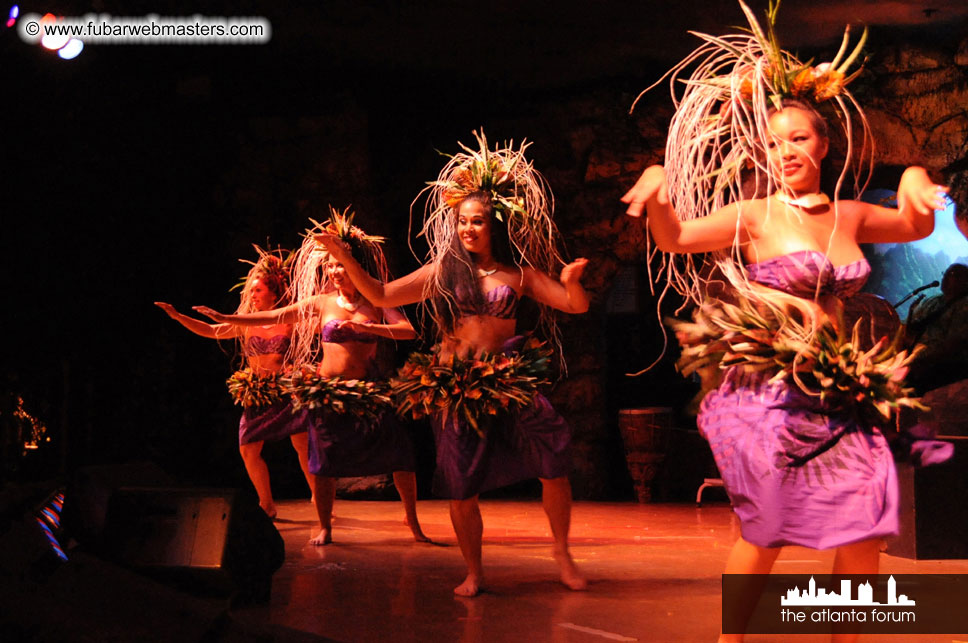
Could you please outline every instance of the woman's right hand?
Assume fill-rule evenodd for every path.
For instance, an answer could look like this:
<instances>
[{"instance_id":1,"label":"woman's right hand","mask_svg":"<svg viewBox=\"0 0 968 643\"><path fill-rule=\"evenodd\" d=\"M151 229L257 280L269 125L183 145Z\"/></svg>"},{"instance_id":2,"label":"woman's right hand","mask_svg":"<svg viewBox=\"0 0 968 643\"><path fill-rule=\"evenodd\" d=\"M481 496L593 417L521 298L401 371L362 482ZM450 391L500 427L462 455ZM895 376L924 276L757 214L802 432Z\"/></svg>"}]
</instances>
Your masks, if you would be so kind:
<instances>
[{"instance_id":1,"label":"woman's right hand","mask_svg":"<svg viewBox=\"0 0 968 643\"><path fill-rule=\"evenodd\" d=\"M218 323L228 323L229 316L218 312L206 306L193 306L193 310L213 320Z\"/></svg>"},{"instance_id":2,"label":"woman's right hand","mask_svg":"<svg viewBox=\"0 0 968 643\"><path fill-rule=\"evenodd\" d=\"M154 302L154 304L166 312L171 318L175 319L180 315L174 307L174 306L168 303L164 302Z\"/></svg>"},{"instance_id":3,"label":"woman's right hand","mask_svg":"<svg viewBox=\"0 0 968 643\"><path fill-rule=\"evenodd\" d=\"M652 165L645 170L632 188L620 200L629 205L626 214L635 217L640 217L647 203L655 197L658 203L664 206L669 204L667 183L663 166L659 165Z\"/></svg>"}]
</instances>

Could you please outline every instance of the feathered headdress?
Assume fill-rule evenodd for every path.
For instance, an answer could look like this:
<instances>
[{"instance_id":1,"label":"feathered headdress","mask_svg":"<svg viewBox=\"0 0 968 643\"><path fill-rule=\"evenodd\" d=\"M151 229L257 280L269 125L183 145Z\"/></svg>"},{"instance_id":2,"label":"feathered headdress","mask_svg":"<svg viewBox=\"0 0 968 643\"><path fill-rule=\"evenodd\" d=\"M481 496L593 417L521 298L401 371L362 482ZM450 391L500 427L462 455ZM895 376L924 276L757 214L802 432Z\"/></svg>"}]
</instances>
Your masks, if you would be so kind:
<instances>
[{"instance_id":1,"label":"feathered headdress","mask_svg":"<svg viewBox=\"0 0 968 643\"><path fill-rule=\"evenodd\" d=\"M312 238L312 235L322 232L333 235L352 247L364 248L382 255L382 250L378 246L384 243L385 237L369 235L361 228L352 224L356 214L348 206L341 212L329 205L330 218L321 224L312 218L308 219L315 225L311 228L306 230L304 237Z\"/></svg>"},{"instance_id":2,"label":"feathered headdress","mask_svg":"<svg viewBox=\"0 0 968 643\"><path fill-rule=\"evenodd\" d=\"M254 283L257 279L262 280L269 289L277 295L276 308L287 304L290 285L290 269L294 254L281 248L266 250L257 245L252 244L259 258L255 261L243 259L238 260L251 266L246 276L232 287L230 291L241 289L240 304L236 312L241 314L255 312L251 299L251 290Z\"/></svg>"},{"instance_id":3,"label":"feathered headdress","mask_svg":"<svg viewBox=\"0 0 968 643\"><path fill-rule=\"evenodd\" d=\"M435 180L417 196L427 195L422 232L430 246L429 261L434 264L449 250L456 232L454 213L464 198L473 193L483 192L489 194L496 219L506 224L509 240L518 263L551 273L564 263L557 249L558 232L553 220L554 197L545 179L525 156L525 152L531 144L525 140L516 149L513 140L489 149L483 130L473 132L477 145L476 149L457 142L463 151L447 156L449 160Z\"/></svg>"}]
</instances>

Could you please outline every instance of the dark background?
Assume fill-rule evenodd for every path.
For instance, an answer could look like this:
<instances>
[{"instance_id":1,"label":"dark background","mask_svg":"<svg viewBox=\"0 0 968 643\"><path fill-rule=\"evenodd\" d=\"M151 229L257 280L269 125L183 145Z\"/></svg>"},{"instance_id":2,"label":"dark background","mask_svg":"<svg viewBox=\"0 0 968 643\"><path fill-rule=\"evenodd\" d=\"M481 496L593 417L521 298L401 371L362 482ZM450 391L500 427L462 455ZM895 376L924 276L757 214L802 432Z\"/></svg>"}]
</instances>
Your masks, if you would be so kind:
<instances>
[{"instance_id":1,"label":"dark background","mask_svg":"<svg viewBox=\"0 0 968 643\"><path fill-rule=\"evenodd\" d=\"M647 365L662 351L655 300L643 278L632 284L633 314L609 314L614 277L625 265L645 271L642 229L624 220L619 198L647 162L660 161L670 106L666 90L658 89L632 117L627 112L636 95L697 44L687 29L721 32L744 21L735 1L677 2L344 2L307 3L80 3L22 4L21 12L192 15L256 15L268 17L274 33L268 45L90 45L72 62L20 41L12 28L0 37L4 148L2 255L4 264L3 371L5 392L20 392L29 411L47 424L52 441L25 469L32 475L64 474L83 464L149 459L196 484L246 484L237 449L237 416L222 382L232 372L233 346L193 336L151 304L168 300L183 311L199 303L230 312L238 300L228 289L245 273L253 242L296 246L309 217L324 218L326 205L353 205L368 232L390 236L387 252L395 275L418 265L407 247L409 203L443 164L437 151L452 152L481 125L493 139L533 140L530 156L557 193L559 223L572 256L589 256L593 309L585 319L565 322L566 355L573 379L558 387L564 413L576 426L578 497L630 497L613 411L623 406L682 406L694 391L673 373L668 358L647 377L629 381L623 374ZM955 42L962 37L966 10L958 3L926 3L792 2L780 12L785 46L832 56L846 22L861 18L872 24L872 46ZM287 446L267 452L277 488L299 495L300 475ZM667 480L668 497L688 496L687 485ZM701 476L701 456L690 474Z\"/></svg>"}]
</instances>

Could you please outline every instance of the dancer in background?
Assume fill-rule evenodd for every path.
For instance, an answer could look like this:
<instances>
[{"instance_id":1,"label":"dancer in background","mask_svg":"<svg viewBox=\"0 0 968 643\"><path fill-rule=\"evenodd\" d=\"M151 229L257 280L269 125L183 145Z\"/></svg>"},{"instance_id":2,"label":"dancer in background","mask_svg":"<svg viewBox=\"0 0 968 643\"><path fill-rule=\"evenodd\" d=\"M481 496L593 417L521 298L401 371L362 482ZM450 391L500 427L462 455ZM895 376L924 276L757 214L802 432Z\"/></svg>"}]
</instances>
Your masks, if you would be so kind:
<instances>
[{"instance_id":1,"label":"dancer in background","mask_svg":"<svg viewBox=\"0 0 968 643\"><path fill-rule=\"evenodd\" d=\"M332 513L335 496L335 478L393 473L394 483L404 505L406 520L416 542L429 542L420 527L416 511L417 490L412 442L404 427L396 421L386 389L386 373L381 373L377 363L377 346L380 339L402 340L415 338L415 331L402 313L392 308L380 308L364 298L346 276L340 261L321 251L309 236L297 254L294 266L294 305L250 314L223 315L203 306L194 308L218 322L256 327L265 324L289 323L295 325L294 340L286 360L295 367L288 386L297 406L310 409L312 424L309 440L309 471L315 476L314 497L321 528L310 542L318 546L332 543ZM358 258L387 279L386 265L381 248L382 238L369 236L352 223L352 213L332 211L330 219L316 228L341 238Z\"/></svg>"},{"instance_id":2,"label":"dancer in background","mask_svg":"<svg viewBox=\"0 0 968 643\"><path fill-rule=\"evenodd\" d=\"M839 197L851 177L858 192L872 161L869 129L857 104L844 87L854 76L846 76L865 39L846 57L846 44L832 62L810 67L775 46L773 5L765 34L744 4L752 34L701 37L706 43L671 72L676 107L667 144L665 166L650 166L623 199L631 216L646 215L657 249L675 256L666 262L668 282L699 307L693 323L674 323L684 351L680 365L686 373L717 361L725 371L721 384L704 398L697 423L709 442L743 532L726 563L725 574L767 574L784 544L836 550L834 574L876 574L883 538L898 532L898 490L893 457L880 427L891 426L893 411L915 403L902 380L910 357L884 345L864 356L856 347L845 353L852 329L838 327L843 298L859 291L871 271L858 244L915 241L933 230L935 210L943 207L944 188L934 184L922 167L907 168L898 186L898 211ZM692 255L702 252L730 282L734 304L708 299ZM820 166L830 149L832 136L845 142L846 163L830 197L822 191ZM725 633L721 640L742 640L742 634Z\"/></svg>"},{"instance_id":3,"label":"dancer in background","mask_svg":"<svg viewBox=\"0 0 968 643\"><path fill-rule=\"evenodd\" d=\"M247 472L258 495L260 506L270 517L275 518L277 513L272 494L268 469L261 455L264 442L289 437L298 456L300 465L311 490L315 486L308 467L308 419L305 413L294 411L278 382L286 353L291 345L292 325L285 323L270 323L249 327L224 323L212 324L179 313L172 305L162 302L154 302L173 319L195 334L216 340L233 339L238 341L247 367L230 378L229 387L237 403L244 407L239 428L240 452ZM258 311L267 311L285 303L289 284L288 266L279 253L269 253L256 246L259 258L249 272L243 284L238 312L242 314Z\"/></svg>"},{"instance_id":4,"label":"dancer in background","mask_svg":"<svg viewBox=\"0 0 968 643\"><path fill-rule=\"evenodd\" d=\"M543 178L523 155L526 147L489 150L482 134L477 151L466 147L450 161L430 188L423 231L431 248L427 263L411 274L386 284L370 275L351 254L351 248L333 234L319 234L315 238L344 266L346 273L366 299L382 307L424 302L441 340L433 355L413 354L395 382L400 411L431 416L436 442L435 493L450 499L450 516L467 569L467 577L453 592L464 597L477 595L483 584L482 549L483 524L477 496L480 492L534 477L542 479L544 508L554 537L554 553L563 583L572 589L584 589L587 582L575 566L568 547L572 493L567 476L571 469L570 428L535 389L545 370L549 352L535 342L516 337L516 306L525 295L548 307L572 313L585 313L590 302L579 281L587 261L580 259L563 266L558 280L548 275L563 263L556 249L557 233L551 218L551 197ZM554 317L543 308L542 323L557 344Z\"/></svg>"}]
</instances>

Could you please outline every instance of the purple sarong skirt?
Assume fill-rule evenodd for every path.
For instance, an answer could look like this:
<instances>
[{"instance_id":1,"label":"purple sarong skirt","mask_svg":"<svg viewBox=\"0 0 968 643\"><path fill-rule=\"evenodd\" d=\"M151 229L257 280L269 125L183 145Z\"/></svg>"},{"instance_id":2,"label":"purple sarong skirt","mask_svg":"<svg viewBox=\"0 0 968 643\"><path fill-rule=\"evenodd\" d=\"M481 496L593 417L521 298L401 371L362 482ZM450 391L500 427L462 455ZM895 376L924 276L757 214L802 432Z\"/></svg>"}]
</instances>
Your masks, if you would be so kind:
<instances>
[{"instance_id":1,"label":"purple sarong skirt","mask_svg":"<svg viewBox=\"0 0 968 643\"><path fill-rule=\"evenodd\" d=\"M442 415L435 415L432 419L436 445L436 467L433 488L435 494L448 499L465 499L482 492L536 477L549 479L569 475L572 465L570 428L545 397L539 394L529 406L492 423L482 439L471 427L459 421L450 420L445 424Z\"/></svg>"},{"instance_id":2,"label":"purple sarong skirt","mask_svg":"<svg viewBox=\"0 0 968 643\"><path fill-rule=\"evenodd\" d=\"M281 400L266 407L248 407L244 409L239 425L239 445L262 441L276 441L308 430L310 423L306 410L294 410L288 400Z\"/></svg>"},{"instance_id":3,"label":"purple sarong skirt","mask_svg":"<svg viewBox=\"0 0 968 643\"><path fill-rule=\"evenodd\" d=\"M309 469L313 474L331 477L354 477L392 473L398 471L415 471L412 441L406 429L396 418L392 412L385 412L377 420L326 410L314 410L312 426L309 436Z\"/></svg>"},{"instance_id":4,"label":"purple sarong skirt","mask_svg":"<svg viewBox=\"0 0 968 643\"><path fill-rule=\"evenodd\" d=\"M752 544L765 547L796 545L822 549L898 534L898 486L893 458L884 435L876 428L861 426L851 416L823 408L820 402L783 381L768 383L769 376L745 372L735 367L727 372L721 385L703 399L698 420L699 429L708 440L736 514L740 519L743 538Z\"/></svg>"}]
</instances>

